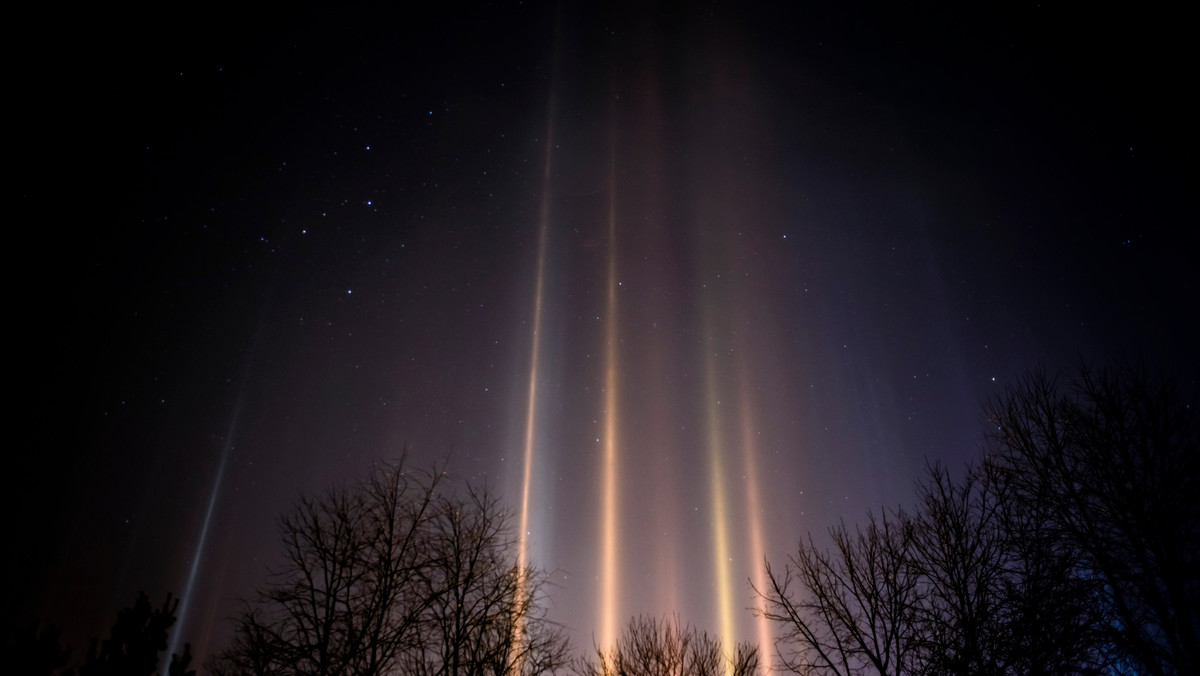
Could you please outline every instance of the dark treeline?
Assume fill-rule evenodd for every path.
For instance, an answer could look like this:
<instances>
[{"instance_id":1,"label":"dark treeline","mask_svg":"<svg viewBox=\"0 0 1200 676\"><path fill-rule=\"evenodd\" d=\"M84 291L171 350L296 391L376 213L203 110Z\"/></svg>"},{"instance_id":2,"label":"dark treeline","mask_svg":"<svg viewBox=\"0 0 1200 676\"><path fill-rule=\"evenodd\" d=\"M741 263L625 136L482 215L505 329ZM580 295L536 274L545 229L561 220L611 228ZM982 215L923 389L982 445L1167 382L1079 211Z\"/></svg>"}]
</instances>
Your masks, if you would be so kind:
<instances>
[{"instance_id":1,"label":"dark treeline","mask_svg":"<svg viewBox=\"0 0 1200 676\"><path fill-rule=\"evenodd\" d=\"M161 607L155 608L146 593L139 593L134 604L119 611L106 640L93 639L82 663L70 663L71 648L62 644L60 630L54 625L39 627L37 622L32 622L17 630L16 635L6 637L5 654L8 658L4 665L10 673L34 675L85 676L148 676L159 673L159 656L167 647L168 630L176 623L179 600L168 595ZM196 670L190 669L192 658L190 644L186 644L182 654L171 654L166 676L195 676Z\"/></svg>"},{"instance_id":2,"label":"dark treeline","mask_svg":"<svg viewBox=\"0 0 1200 676\"><path fill-rule=\"evenodd\" d=\"M1084 367L1068 379L1033 371L985 408L991 427L983 459L955 480L946 469L933 465L918 486L918 501L913 511L887 510L852 528L842 524L829 529L833 547L820 550L810 537L782 569L769 568L769 587L760 591L782 635L777 649L781 667L799 674L1200 674L1200 461L1195 408L1171 384L1132 367L1118 366L1099 371Z\"/></svg>"},{"instance_id":3,"label":"dark treeline","mask_svg":"<svg viewBox=\"0 0 1200 676\"><path fill-rule=\"evenodd\" d=\"M729 645L676 619L632 618L613 649L578 656L545 612L548 573L520 559L510 513L488 492L448 481L442 471L413 472L401 461L377 465L357 484L302 498L280 521L284 560L235 618L234 640L204 666L214 674L611 675L747 675L779 670L802 674L1200 674L1200 442L1194 405L1166 380L1122 364L1102 370L1081 367L1069 378L1033 371L984 408L991 426L981 459L958 473L932 463L918 483L915 505L868 514L863 524L832 526L826 547L810 534L783 565L767 565L768 585L757 591L778 634L775 655L762 655L750 644ZM110 640L93 643L84 664L70 666L53 630L33 626L10 650L27 674L154 674L178 601L155 610L144 595L117 618ZM190 651L168 664L171 675L189 674Z\"/></svg>"}]
</instances>

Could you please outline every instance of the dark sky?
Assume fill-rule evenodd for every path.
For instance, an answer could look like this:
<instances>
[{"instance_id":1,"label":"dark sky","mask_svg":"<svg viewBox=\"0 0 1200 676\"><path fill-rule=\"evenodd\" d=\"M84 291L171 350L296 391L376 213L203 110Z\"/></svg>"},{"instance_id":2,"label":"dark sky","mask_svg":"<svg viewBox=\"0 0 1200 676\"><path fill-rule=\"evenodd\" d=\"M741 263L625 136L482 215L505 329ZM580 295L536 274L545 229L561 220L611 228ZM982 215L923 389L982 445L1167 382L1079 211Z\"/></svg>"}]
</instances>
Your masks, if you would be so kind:
<instances>
[{"instance_id":1,"label":"dark sky","mask_svg":"<svg viewBox=\"0 0 1200 676\"><path fill-rule=\"evenodd\" d=\"M797 6L783 12L736 2L580 7L506 2L474 6L245 13L204 6L144 13L21 14L8 103L18 206L9 228L18 435L10 451L17 547L7 556L16 617L38 616L67 626L77 651L140 591L187 596L180 634L206 655L229 636L228 616L278 553L275 519L299 494L351 479L406 447L415 467L446 461L456 478L487 483L516 508L530 458L529 554L555 573L551 616L567 625L581 650L604 635L606 617L670 613L720 635L756 640L749 583L765 558L781 564L803 533L908 500L926 458L960 467L979 452L981 404L1025 369L1123 357L1152 363L1195 387L1197 322L1196 110L1190 36L1181 17L1010 2L1002 9ZM602 566L605 504L613 505L615 569Z\"/></svg>"}]
</instances>

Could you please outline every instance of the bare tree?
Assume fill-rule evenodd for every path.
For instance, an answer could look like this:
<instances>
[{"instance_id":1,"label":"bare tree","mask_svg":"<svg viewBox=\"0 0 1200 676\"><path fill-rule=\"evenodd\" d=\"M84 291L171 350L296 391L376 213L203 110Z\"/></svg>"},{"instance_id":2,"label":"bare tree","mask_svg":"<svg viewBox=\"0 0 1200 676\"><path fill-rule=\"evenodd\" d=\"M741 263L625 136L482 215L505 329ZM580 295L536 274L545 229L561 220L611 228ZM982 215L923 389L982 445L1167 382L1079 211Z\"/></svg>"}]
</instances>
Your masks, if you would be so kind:
<instances>
[{"instance_id":1,"label":"bare tree","mask_svg":"<svg viewBox=\"0 0 1200 676\"><path fill-rule=\"evenodd\" d=\"M569 647L561 631L546 618L541 596L547 581L546 573L532 566L518 570L514 555L519 541L513 536L509 515L501 509L495 496L469 489L462 495L450 495L440 499L429 527L427 545L433 556L415 580L419 596L430 599L418 649L405 656L404 674L534 674L551 672L569 661Z\"/></svg>"},{"instance_id":2,"label":"bare tree","mask_svg":"<svg viewBox=\"0 0 1200 676\"><path fill-rule=\"evenodd\" d=\"M393 666L399 654L417 644L422 612L429 600L419 597L408 580L427 563L428 551L422 546L442 474L438 473L419 477L405 471L401 463L375 466L360 485L330 489L320 497L302 496L294 510L279 519L284 548L284 563L239 616L233 646L223 655L221 670L265 674L301 674L384 673Z\"/></svg>"},{"instance_id":3,"label":"bare tree","mask_svg":"<svg viewBox=\"0 0 1200 676\"><path fill-rule=\"evenodd\" d=\"M539 605L546 576L535 568L525 571L521 585L514 584L516 551L508 514L495 499L466 487L464 497L447 485L442 472L412 473L399 462L376 465L359 484L332 489L317 498L305 496L280 522L285 560L239 615L232 646L211 666L216 673L284 674L452 674L517 673L511 660L519 659L523 674L545 673L567 663L567 647L561 631L546 620Z\"/></svg>"},{"instance_id":4,"label":"bare tree","mask_svg":"<svg viewBox=\"0 0 1200 676\"><path fill-rule=\"evenodd\" d=\"M962 479L956 482L945 469L933 464L918 487L919 504L913 518L914 543L912 564L924 590L917 608L918 664L923 674L1098 674L1105 664L1090 627L1094 615L1090 595L1049 553L1066 551L1041 530L1037 512L1025 511L1004 492L1004 485L995 481L986 464L982 468L968 467Z\"/></svg>"},{"instance_id":5,"label":"bare tree","mask_svg":"<svg viewBox=\"0 0 1200 676\"><path fill-rule=\"evenodd\" d=\"M678 618L661 620L651 617L633 617L619 639L615 648L607 652L598 648L593 659L580 661L576 666L576 673L585 676L748 676L758 673L759 658L757 648L747 643L738 643L731 654L726 654L717 638L688 625L680 625Z\"/></svg>"},{"instance_id":6,"label":"bare tree","mask_svg":"<svg viewBox=\"0 0 1200 676\"><path fill-rule=\"evenodd\" d=\"M780 575L767 565L768 589L758 591L766 603L765 615L783 629L778 653L783 667L795 673L845 675L869 673L888 674L909 673L916 646L914 614L923 591L909 562L914 541L910 520L902 511L876 518L872 513L865 528L856 528L852 534L844 524L830 529L833 551L820 551L810 535ZM798 582L800 590L792 588Z\"/></svg>"},{"instance_id":7,"label":"bare tree","mask_svg":"<svg viewBox=\"0 0 1200 676\"><path fill-rule=\"evenodd\" d=\"M969 469L962 482L955 482L944 468L934 465L927 468L927 478L918 485L919 507L912 517L913 547L910 554L910 568L917 575L923 592L915 608L914 618L921 671L927 674L1001 674L1006 672L1010 656L1004 608L1004 583L1006 572L1005 540L995 513L996 503Z\"/></svg>"},{"instance_id":8,"label":"bare tree","mask_svg":"<svg viewBox=\"0 0 1200 676\"><path fill-rule=\"evenodd\" d=\"M991 615L997 622L988 626L999 633L993 641L1009 672L1030 675L1111 673L1101 635L1096 630L1100 616L1091 589L1092 583L1076 575L1077 559L1070 544L1058 538L1049 517L1050 511L1044 501L1014 500L1009 484L993 462L985 462L972 473L992 505L990 515L1002 540L1003 573L1000 579L999 601L992 603Z\"/></svg>"},{"instance_id":9,"label":"bare tree","mask_svg":"<svg viewBox=\"0 0 1200 676\"><path fill-rule=\"evenodd\" d=\"M1120 365L1097 371L1083 366L1075 377L1064 380L1036 370L987 407L996 429L989 440L990 473L1024 514L1033 514L1042 537L1058 546L1046 561L1089 587L1099 614L1099 643L1109 650L1112 669L1134 673L1177 674L1200 672L1200 498L1200 451L1195 404L1182 398L1170 383L1136 368Z\"/></svg>"},{"instance_id":10,"label":"bare tree","mask_svg":"<svg viewBox=\"0 0 1200 676\"><path fill-rule=\"evenodd\" d=\"M844 524L830 530L832 549L820 551L810 535L779 577L768 567L769 588L760 593L766 601L766 616L782 628L779 654L784 668L800 674L1097 674L1107 665L1091 625L1095 614L1091 593L1064 567L1070 548L1046 534L1041 513L1009 497L1008 484L997 480L989 463L981 469L969 468L958 482L944 469L933 464L918 486L918 504L911 514L901 510L869 517L866 527L850 532Z\"/></svg>"}]
</instances>

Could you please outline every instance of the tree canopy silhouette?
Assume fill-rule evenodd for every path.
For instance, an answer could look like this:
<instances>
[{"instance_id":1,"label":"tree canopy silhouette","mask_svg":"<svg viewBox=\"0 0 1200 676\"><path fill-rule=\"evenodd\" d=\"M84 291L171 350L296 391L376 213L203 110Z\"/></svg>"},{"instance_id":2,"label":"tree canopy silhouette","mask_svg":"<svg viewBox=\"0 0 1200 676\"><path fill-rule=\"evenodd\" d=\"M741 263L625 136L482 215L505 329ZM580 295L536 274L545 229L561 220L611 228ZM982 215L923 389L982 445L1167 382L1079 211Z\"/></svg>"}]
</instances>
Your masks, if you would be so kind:
<instances>
[{"instance_id":1,"label":"tree canopy silhouette","mask_svg":"<svg viewBox=\"0 0 1200 676\"><path fill-rule=\"evenodd\" d=\"M810 535L782 570L768 568L765 614L781 628L780 657L784 668L799 673L836 674L993 674L1196 673L1200 666L1200 461L1195 410L1169 383L1122 364L1098 371L1084 366L1071 379L1053 378L1035 370L985 407L995 429L988 435L984 461L956 481L945 469L933 465L919 485L915 510L886 510L853 531L843 524L829 530L832 549L820 549Z\"/></svg>"},{"instance_id":2,"label":"tree canopy silhouette","mask_svg":"<svg viewBox=\"0 0 1200 676\"><path fill-rule=\"evenodd\" d=\"M97 651L97 641L92 641L87 660L79 670L80 676L151 676L157 672L159 653L167 649L167 636L169 629L175 624L179 601L168 594L161 608L153 608L146 594L140 592L134 604L120 611L112 629L110 638L100 642ZM191 661L190 644L186 644L183 655L172 655L168 670L171 676L194 676L195 672L187 669Z\"/></svg>"},{"instance_id":3,"label":"tree canopy silhouette","mask_svg":"<svg viewBox=\"0 0 1200 676\"><path fill-rule=\"evenodd\" d=\"M154 608L145 592L140 592L132 605L121 609L111 627L109 637L103 640L92 638L83 664L68 664L71 648L61 644L61 629L51 623L39 628L40 623L35 621L26 625L17 636L6 637L7 667L17 673L71 676L151 676L158 673L159 654L167 649L167 633L175 623L179 602L169 594L161 607ZM183 653L171 655L167 673L171 676L195 676L195 671L189 669L192 658L190 644L186 644Z\"/></svg>"},{"instance_id":4,"label":"tree canopy silhouette","mask_svg":"<svg viewBox=\"0 0 1200 676\"><path fill-rule=\"evenodd\" d=\"M1200 672L1200 498L1200 436L1194 398L1183 398L1174 384L1143 369L1121 364L1098 370L1084 367L1071 378L1056 378L1035 370L988 406L989 419L996 425L988 444L988 467L993 480L1002 487L1006 503L1027 524L1023 539L1044 545L1040 555L1048 565L1086 587L1097 609L1096 639L1119 671L1153 674L1191 674Z\"/></svg>"},{"instance_id":5,"label":"tree canopy silhouette","mask_svg":"<svg viewBox=\"0 0 1200 676\"><path fill-rule=\"evenodd\" d=\"M561 630L547 620L541 604L547 575L535 567L518 568L510 516L488 492L469 486L450 486L442 472L410 472L401 461L377 465L356 485L332 489L317 497L305 496L280 521L286 561L238 615L233 643L212 665L215 673L276 674L537 674L549 672L568 663L568 644Z\"/></svg>"},{"instance_id":6,"label":"tree canopy silhouette","mask_svg":"<svg viewBox=\"0 0 1200 676\"><path fill-rule=\"evenodd\" d=\"M614 648L607 652L597 647L595 657L578 661L574 670L581 676L752 676L758 673L758 649L746 642L731 646L732 654L726 654L718 638L692 627L680 625L678 619L658 619L651 617L633 617L626 627Z\"/></svg>"}]
</instances>

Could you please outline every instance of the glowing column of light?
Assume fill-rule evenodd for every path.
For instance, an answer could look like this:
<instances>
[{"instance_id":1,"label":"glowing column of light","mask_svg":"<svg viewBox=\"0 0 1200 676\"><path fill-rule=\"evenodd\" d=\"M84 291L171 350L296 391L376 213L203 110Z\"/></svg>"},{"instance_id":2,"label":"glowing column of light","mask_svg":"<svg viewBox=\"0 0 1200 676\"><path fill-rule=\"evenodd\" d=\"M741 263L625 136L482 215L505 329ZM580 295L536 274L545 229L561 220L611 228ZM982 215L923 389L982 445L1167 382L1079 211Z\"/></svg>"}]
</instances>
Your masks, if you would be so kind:
<instances>
[{"instance_id":1,"label":"glowing column of light","mask_svg":"<svg viewBox=\"0 0 1200 676\"><path fill-rule=\"evenodd\" d=\"M530 501L535 445L538 372L541 350L541 333L544 293L545 264L550 215L551 154L553 146L553 116L554 106L552 93L548 106L547 127L545 142L544 170L539 218L539 230L532 330L526 418L524 442L517 563L516 602L523 605L526 585L525 575L528 565ZM515 673L521 673L521 636L523 632L523 618L519 613L513 626L512 648Z\"/></svg>"},{"instance_id":2,"label":"glowing column of light","mask_svg":"<svg viewBox=\"0 0 1200 676\"><path fill-rule=\"evenodd\" d=\"M730 552L728 537L726 497L719 395L717 384L717 365L710 349L705 357L707 413L708 426L707 441L710 470L710 488L712 501L714 550L716 568L719 618L722 645L728 659L727 672L732 674L732 661L736 648L730 566Z\"/></svg>"},{"instance_id":3,"label":"glowing column of light","mask_svg":"<svg viewBox=\"0 0 1200 676\"><path fill-rule=\"evenodd\" d=\"M188 616L203 555L207 545L207 541L216 507L219 498L228 459L232 451L234 435L237 429L243 405L245 393L245 382L238 396L228 428L215 477L184 590L180 603L177 615L179 619L171 635L162 671L162 676L167 676L170 664L170 656L178 653Z\"/></svg>"},{"instance_id":4,"label":"glowing column of light","mask_svg":"<svg viewBox=\"0 0 1200 676\"><path fill-rule=\"evenodd\" d=\"M197 579L215 511L220 496L227 464L233 448L233 442L245 403L246 393L256 353L267 323L268 312L279 275L278 267L267 292L267 296L247 361L243 371L238 393L231 415L213 484L183 594L179 602L178 620L172 632L161 674L167 676L170 665L170 656L179 653L179 644L184 634Z\"/></svg>"},{"instance_id":5,"label":"glowing column of light","mask_svg":"<svg viewBox=\"0 0 1200 676\"><path fill-rule=\"evenodd\" d=\"M749 517L752 562L752 579L755 589L766 592L765 549L761 511L761 498L757 467L758 447L755 440L754 431L755 424L751 399L749 376L743 363L739 371L741 444L746 485L747 510ZM769 620L764 616L765 607L762 600L755 598L756 624L760 660L767 661L772 654L772 644Z\"/></svg>"},{"instance_id":6,"label":"glowing column of light","mask_svg":"<svg viewBox=\"0 0 1200 676\"><path fill-rule=\"evenodd\" d=\"M618 473L617 450L617 390L618 386L617 275L615 176L615 145L610 138L610 166L608 220L608 254L605 353L603 472L603 556L601 578L601 608L599 648L607 654L615 645L617 632L617 546L617 491Z\"/></svg>"}]
</instances>

